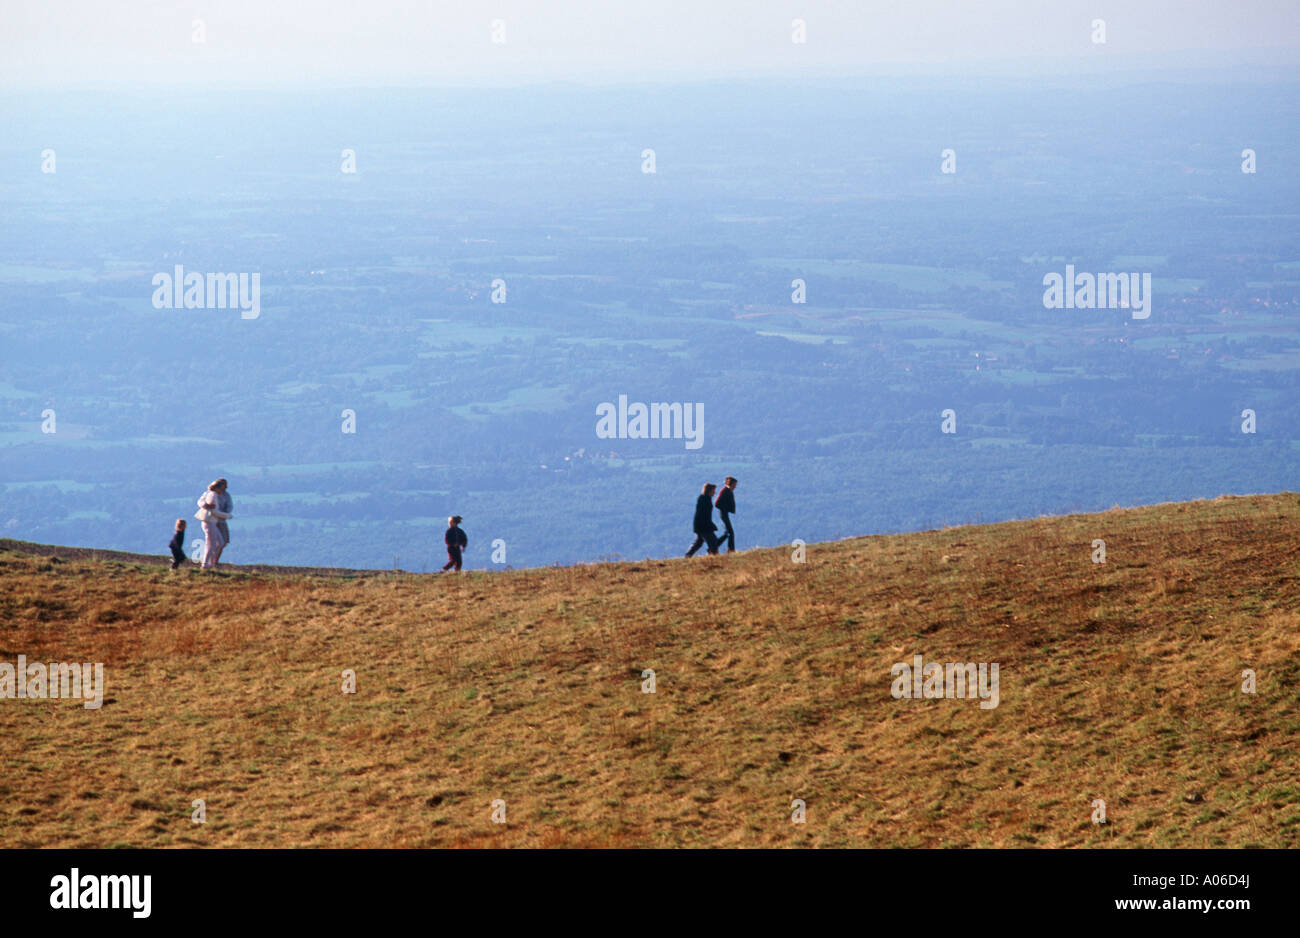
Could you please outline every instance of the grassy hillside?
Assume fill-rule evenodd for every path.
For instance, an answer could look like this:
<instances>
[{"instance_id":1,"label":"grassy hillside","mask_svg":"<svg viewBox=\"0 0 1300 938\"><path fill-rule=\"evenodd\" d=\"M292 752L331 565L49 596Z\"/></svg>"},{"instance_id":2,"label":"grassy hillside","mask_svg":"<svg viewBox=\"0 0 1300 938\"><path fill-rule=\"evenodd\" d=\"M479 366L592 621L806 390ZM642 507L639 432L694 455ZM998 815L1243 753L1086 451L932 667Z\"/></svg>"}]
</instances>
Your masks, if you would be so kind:
<instances>
[{"instance_id":1,"label":"grassy hillside","mask_svg":"<svg viewBox=\"0 0 1300 938\"><path fill-rule=\"evenodd\" d=\"M1098 846L1295 846L1300 828L1300 497L1286 493L811 545L802 564L786 548L707 558L447 576L172 571L140 560L0 542L0 660L103 661L108 685L102 710L69 701L0 699L0 846ZM981 710L977 700L892 698L890 667L917 654L932 662L999 662L1000 706ZM192 800L206 800L207 824L191 823ZM1257 693L1241 693L1244 668L1257 671ZM790 822L794 798L807 802L807 823ZM342 670L356 670L356 694L341 693ZM1108 824L1091 823L1096 798L1106 800ZM505 800L507 824L491 822L493 800ZM642 693L642 670L655 670L656 693ZM1105 539L1106 563L1091 562L1096 538Z\"/></svg>"}]
</instances>

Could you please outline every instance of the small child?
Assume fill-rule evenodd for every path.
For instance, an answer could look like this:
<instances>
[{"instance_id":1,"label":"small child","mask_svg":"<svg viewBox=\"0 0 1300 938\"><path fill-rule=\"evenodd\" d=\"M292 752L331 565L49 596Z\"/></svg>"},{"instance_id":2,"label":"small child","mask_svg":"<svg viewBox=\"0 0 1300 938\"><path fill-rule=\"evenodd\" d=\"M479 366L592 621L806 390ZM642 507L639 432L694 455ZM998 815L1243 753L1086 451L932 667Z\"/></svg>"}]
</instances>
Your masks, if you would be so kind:
<instances>
[{"instance_id":1,"label":"small child","mask_svg":"<svg viewBox=\"0 0 1300 938\"><path fill-rule=\"evenodd\" d=\"M445 534L444 539L449 559L447 563L442 568L443 573L453 567L458 573L462 568L462 552L467 546L467 534L458 526L463 519L457 515L448 519L448 528Z\"/></svg>"},{"instance_id":2,"label":"small child","mask_svg":"<svg viewBox=\"0 0 1300 938\"><path fill-rule=\"evenodd\" d=\"M168 546L173 558L171 568L176 569L187 560L184 550L184 541L186 529L186 521L182 519L177 519L173 536Z\"/></svg>"}]
</instances>

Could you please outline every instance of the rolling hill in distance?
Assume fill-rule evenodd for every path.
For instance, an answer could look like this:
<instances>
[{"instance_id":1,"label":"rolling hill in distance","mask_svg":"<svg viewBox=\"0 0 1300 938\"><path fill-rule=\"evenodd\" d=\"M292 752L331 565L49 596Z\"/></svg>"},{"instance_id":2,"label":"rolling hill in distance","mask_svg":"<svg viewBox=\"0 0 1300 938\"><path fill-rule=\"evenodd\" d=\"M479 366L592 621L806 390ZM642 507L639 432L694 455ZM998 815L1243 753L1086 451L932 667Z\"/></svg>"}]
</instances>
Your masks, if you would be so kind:
<instances>
[{"instance_id":1,"label":"rolling hill in distance","mask_svg":"<svg viewBox=\"0 0 1300 938\"><path fill-rule=\"evenodd\" d=\"M885 4L672 0L648 4L290 0L178 5L14 0L0 10L0 909L41 929L78 920L346 928L487 894L493 920L604 925L665 910L696 927L803 930L845 896L873 922L1100 921L1163 910L1236 924L1289 902L1300 810L1300 5L1279 0L1150 0L1113 9L1083 0Z\"/></svg>"},{"instance_id":2,"label":"rolling hill in distance","mask_svg":"<svg viewBox=\"0 0 1300 938\"><path fill-rule=\"evenodd\" d=\"M1300 496L1288 492L836 541L711 557L428 576L392 571L168 570L158 558L0 541L0 661L102 662L106 681L98 710L74 700L6 700L1 710L0 847L346 846L1293 847L1300 832L1300 699ZM997 694L936 699L896 696L897 665L923 662L997 666ZM206 823L192 823L200 799Z\"/></svg>"},{"instance_id":3,"label":"rolling hill in distance","mask_svg":"<svg viewBox=\"0 0 1300 938\"><path fill-rule=\"evenodd\" d=\"M422 570L450 514L464 515L474 569L681 555L690 541L691 505L703 482L739 477L739 543L750 548L1292 488L1299 442L1300 199L1297 74L1238 68L1200 76L1118 70L1033 81L965 77L761 79L495 88L99 88L0 92L0 204L0 537L153 554L213 478L229 478L235 506L229 562ZM1149 308L1046 308L1044 277L1069 271L1150 278ZM604 435L597 412L621 400L700 409L697 439ZM154 280L180 272L259 277L258 308L179 308Z\"/></svg>"}]
</instances>

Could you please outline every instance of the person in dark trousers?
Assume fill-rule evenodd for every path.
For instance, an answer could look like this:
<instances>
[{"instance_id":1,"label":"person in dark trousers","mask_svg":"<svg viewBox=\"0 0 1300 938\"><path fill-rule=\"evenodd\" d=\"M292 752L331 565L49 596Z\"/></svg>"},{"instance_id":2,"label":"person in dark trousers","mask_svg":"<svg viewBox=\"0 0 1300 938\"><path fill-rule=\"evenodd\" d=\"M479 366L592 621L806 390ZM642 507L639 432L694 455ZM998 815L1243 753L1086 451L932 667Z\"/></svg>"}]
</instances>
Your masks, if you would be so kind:
<instances>
[{"instance_id":1,"label":"person in dark trousers","mask_svg":"<svg viewBox=\"0 0 1300 938\"><path fill-rule=\"evenodd\" d=\"M184 549L184 541L186 530L186 521L182 519L177 519L173 536L168 546L173 558L171 568L176 569L186 562L187 558Z\"/></svg>"},{"instance_id":2,"label":"person in dark trousers","mask_svg":"<svg viewBox=\"0 0 1300 938\"><path fill-rule=\"evenodd\" d=\"M448 520L449 525L444 538L449 560L441 569L444 572L454 567L455 571L459 572L462 568L462 553L467 547L468 540L465 532L458 526L462 520L462 516L451 516Z\"/></svg>"},{"instance_id":3,"label":"person in dark trousers","mask_svg":"<svg viewBox=\"0 0 1300 938\"><path fill-rule=\"evenodd\" d=\"M730 517L736 510L734 491L739 482L733 477L727 476L724 481L724 486L719 493L715 504L726 533L721 540L727 544L727 552L733 552L735 548L735 534L731 522Z\"/></svg>"},{"instance_id":4,"label":"person in dark trousers","mask_svg":"<svg viewBox=\"0 0 1300 938\"><path fill-rule=\"evenodd\" d=\"M707 543L707 552L711 555L717 554L720 542L715 533L716 525L712 519L712 496L716 489L715 484L710 483L703 485L702 494L697 498L693 526L696 536L695 541L685 555L687 557L693 556L703 544Z\"/></svg>"}]
</instances>

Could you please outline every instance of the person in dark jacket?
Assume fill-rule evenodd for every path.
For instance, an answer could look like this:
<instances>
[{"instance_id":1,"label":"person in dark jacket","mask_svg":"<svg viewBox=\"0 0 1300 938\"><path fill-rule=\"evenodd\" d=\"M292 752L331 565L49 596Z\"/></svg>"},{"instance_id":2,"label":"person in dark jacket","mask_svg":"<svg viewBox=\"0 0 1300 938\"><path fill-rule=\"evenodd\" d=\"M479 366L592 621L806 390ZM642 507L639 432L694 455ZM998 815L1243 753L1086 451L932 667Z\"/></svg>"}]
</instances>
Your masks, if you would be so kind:
<instances>
[{"instance_id":1,"label":"person in dark jacket","mask_svg":"<svg viewBox=\"0 0 1300 938\"><path fill-rule=\"evenodd\" d=\"M171 568L176 569L186 562L187 558L184 549L184 540L187 526L185 519L177 519L173 536L168 546L173 558Z\"/></svg>"},{"instance_id":2,"label":"person in dark jacket","mask_svg":"<svg viewBox=\"0 0 1300 938\"><path fill-rule=\"evenodd\" d=\"M442 568L443 573L453 567L458 573L462 568L462 554L468 543L467 534L458 526L462 520L462 516L451 516L448 520L449 525L444 538L449 560Z\"/></svg>"},{"instance_id":3,"label":"person in dark jacket","mask_svg":"<svg viewBox=\"0 0 1300 938\"><path fill-rule=\"evenodd\" d=\"M686 553L686 557L692 557L704 543L708 544L707 552L711 555L717 554L720 542L715 533L716 525L712 519L713 508L712 497L717 485L709 483L703 486L702 494L697 498L693 525L693 529L696 535L695 541Z\"/></svg>"},{"instance_id":4,"label":"person in dark jacket","mask_svg":"<svg viewBox=\"0 0 1300 938\"><path fill-rule=\"evenodd\" d=\"M727 476L724 481L724 486L719 493L715 504L726 533L721 540L727 544L727 552L733 552L735 548L735 536L730 517L736 510L734 491L739 482L733 477Z\"/></svg>"}]
</instances>

